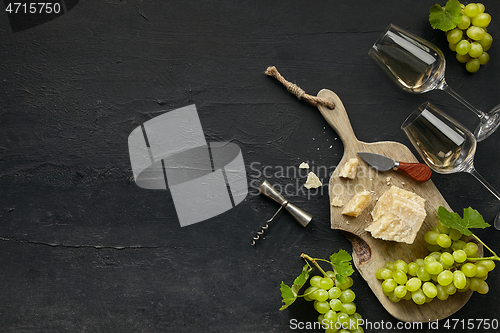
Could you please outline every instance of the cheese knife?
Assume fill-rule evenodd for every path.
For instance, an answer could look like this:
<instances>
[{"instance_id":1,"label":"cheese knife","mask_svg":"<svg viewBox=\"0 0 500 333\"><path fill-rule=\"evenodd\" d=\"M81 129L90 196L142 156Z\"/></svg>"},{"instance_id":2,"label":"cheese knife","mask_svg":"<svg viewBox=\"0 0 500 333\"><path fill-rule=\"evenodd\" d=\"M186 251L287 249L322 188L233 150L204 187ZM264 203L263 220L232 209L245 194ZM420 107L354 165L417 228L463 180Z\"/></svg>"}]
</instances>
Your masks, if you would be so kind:
<instances>
[{"instance_id":1,"label":"cheese knife","mask_svg":"<svg viewBox=\"0 0 500 333\"><path fill-rule=\"evenodd\" d=\"M398 171L417 181L422 182L429 180L431 176L432 172L430 168L426 164L420 163L408 163L394 160L388 157L378 154L366 152L358 152L357 154L367 163L378 171L384 172L389 170L393 170Z\"/></svg>"}]
</instances>

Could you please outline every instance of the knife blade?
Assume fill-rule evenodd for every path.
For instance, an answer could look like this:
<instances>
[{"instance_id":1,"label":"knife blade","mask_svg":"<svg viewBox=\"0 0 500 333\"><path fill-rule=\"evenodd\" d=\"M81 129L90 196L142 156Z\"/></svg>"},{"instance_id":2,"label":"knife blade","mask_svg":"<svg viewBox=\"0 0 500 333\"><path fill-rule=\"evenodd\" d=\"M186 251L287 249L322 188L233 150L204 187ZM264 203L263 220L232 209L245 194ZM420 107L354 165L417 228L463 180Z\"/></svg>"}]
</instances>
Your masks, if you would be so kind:
<instances>
[{"instance_id":1,"label":"knife blade","mask_svg":"<svg viewBox=\"0 0 500 333\"><path fill-rule=\"evenodd\" d=\"M384 172L392 169L393 170L398 171L417 181L422 182L429 180L432 174L431 170L426 164L420 163L408 163L394 160L390 158L383 155L373 153L365 152L358 152L357 154L367 163L378 171Z\"/></svg>"}]
</instances>

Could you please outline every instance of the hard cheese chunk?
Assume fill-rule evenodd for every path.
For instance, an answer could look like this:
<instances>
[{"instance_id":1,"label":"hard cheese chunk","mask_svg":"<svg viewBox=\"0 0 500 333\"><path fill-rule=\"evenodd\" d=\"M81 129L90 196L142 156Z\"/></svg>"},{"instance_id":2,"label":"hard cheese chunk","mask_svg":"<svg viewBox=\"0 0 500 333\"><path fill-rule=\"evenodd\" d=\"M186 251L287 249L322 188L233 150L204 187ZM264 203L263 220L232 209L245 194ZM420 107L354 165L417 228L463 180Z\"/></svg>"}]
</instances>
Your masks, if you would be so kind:
<instances>
[{"instance_id":1,"label":"hard cheese chunk","mask_svg":"<svg viewBox=\"0 0 500 333\"><path fill-rule=\"evenodd\" d=\"M342 212L342 214L356 217L360 215L366 207L370 204L371 200L371 196L370 192L365 190L365 191L360 192L353 196L353 197L344 208Z\"/></svg>"},{"instance_id":2,"label":"hard cheese chunk","mask_svg":"<svg viewBox=\"0 0 500 333\"><path fill-rule=\"evenodd\" d=\"M370 232L373 237L387 240L412 244L426 216L425 205L425 200L419 196L409 191L393 186L380 197L372 212L373 222L366 230Z\"/></svg>"},{"instance_id":3,"label":"hard cheese chunk","mask_svg":"<svg viewBox=\"0 0 500 333\"><path fill-rule=\"evenodd\" d=\"M355 179L356 175L357 167L359 162L358 162L357 158L352 158L348 160L339 173L339 177L351 179Z\"/></svg>"},{"instance_id":4,"label":"hard cheese chunk","mask_svg":"<svg viewBox=\"0 0 500 333\"><path fill-rule=\"evenodd\" d=\"M323 186L320 180L317 176L317 175L312 172L309 172L308 175L306 182L304 185L307 189L316 188Z\"/></svg>"}]
</instances>

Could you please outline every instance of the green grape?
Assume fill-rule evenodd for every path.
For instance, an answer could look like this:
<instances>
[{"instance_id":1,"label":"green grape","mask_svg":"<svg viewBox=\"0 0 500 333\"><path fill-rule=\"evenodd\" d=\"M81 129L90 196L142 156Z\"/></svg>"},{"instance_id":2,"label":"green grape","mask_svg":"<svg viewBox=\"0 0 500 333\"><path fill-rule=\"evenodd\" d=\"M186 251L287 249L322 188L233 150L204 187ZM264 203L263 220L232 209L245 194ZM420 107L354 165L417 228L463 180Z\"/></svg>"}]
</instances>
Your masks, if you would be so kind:
<instances>
[{"instance_id":1,"label":"green grape","mask_svg":"<svg viewBox=\"0 0 500 333\"><path fill-rule=\"evenodd\" d=\"M461 240L457 240L452 243L452 249L455 250L460 250L464 248L466 244L467 243ZM470 57L470 56L466 59L468 60Z\"/></svg>"},{"instance_id":2,"label":"green grape","mask_svg":"<svg viewBox=\"0 0 500 333\"><path fill-rule=\"evenodd\" d=\"M466 30L470 25L471 23L471 19L466 15L462 15L462 21L458 24L457 25L458 28L462 30Z\"/></svg>"},{"instance_id":3,"label":"green grape","mask_svg":"<svg viewBox=\"0 0 500 333\"><path fill-rule=\"evenodd\" d=\"M423 267L425 263L423 259L421 258L418 259L417 260L416 258L415 263L417 263L418 266Z\"/></svg>"},{"instance_id":4,"label":"green grape","mask_svg":"<svg viewBox=\"0 0 500 333\"><path fill-rule=\"evenodd\" d=\"M326 290L322 289L318 289L314 292L314 296L310 297L318 301L322 302L327 300L328 298L328 293Z\"/></svg>"},{"instance_id":5,"label":"green grape","mask_svg":"<svg viewBox=\"0 0 500 333\"><path fill-rule=\"evenodd\" d=\"M462 237L462 233L459 230L455 229L450 229L449 235L453 242L457 241Z\"/></svg>"},{"instance_id":6,"label":"green grape","mask_svg":"<svg viewBox=\"0 0 500 333\"><path fill-rule=\"evenodd\" d=\"M488 53L487 52L483 52L478 58L479 61L481 65L484 65L488 63L490 58Z\"/></svg>"},{"instance_id":7,"label":"green grape","mask_svg":"<svg viewBox=\"0 0 500 333\"><path fill-rule=\"evenodd\" d=\"M461 55L465 55L468 54L471 48L471 44L466 40L461 40L456 46L456 50L457 54ZM437 238L437 235L436 236ZM437 245L437 242L436 243Z\"/></svg>"},{"instance_id":8,"label":"green grape","mask_svg":"<svg viewBox=\"0 0 500 333\"><path fill-rule=\"evenodd\" d=\"M407 263L403 260L398 260L394 262L394 271L398 271L397 270L404 272L406 274L408 271L408 267Z\"/></svg>"},{"instance_id":9,"label":"green grape","mask_svg":"<svg viewBox=\"0 0 500 333\"><path fill-rule=\"evenodd\" d=\"M438 221L438 223L436 225L439 231L440 232L438 233L449 234L451 228L445 225L440 221Z\"/></svg>"},{"instance_id":10,"label":"green grape","mask_svg":"<svg viewBox=\"0 0 500 333\"><path fill-rule=\"evenodd\" d=\"M427 264L431 262L436 262L438 258L434 257L436 256L431 255L432 253L431 254L425 257L424 260L424 267L426 263ZM439 256L440 258L440 255Z\"/></svg>"},{"instance_id":11,"label":"green grape","mask_svg":"<svg viewBox=\"0 0 500 333\"><path fill-rule=\"evenodd\" d=\"M439 275L440 274L431 274L431 281L437 282L438 281L437 279Z\"/></svg>"},{"instance_id":12,"label":"green grape","mask_svg":"<svg viewBox=\"0 0 500 333\"><path fill-rule=\"evenodd\" d=\"M416 276L416 272L419 267L419 266L416 262L412 262L408 264L408 274L411 276Z\"/></svg>"},{"instance_id":13,"label":"green grape","mask_svg":"<svg viewBox=\"0 0 500 333\"><path fill-rule=\"evenodd\" d=\"M472 242L467 242L463 249L469 258L473 257L471 256L477 253L478 249L478 245Z\"/></svg>"},{"instance_id":14,"label":"green grape","mask_svg":"<svg viewBox=\"0 0 500 333\"><path fill-rule=\"evenodd\" d=\"M460 270L468 277L473 277L476 275L477 269L476 265L475 265L472 263L465 263L465 264L461 266Z\"/></svg>"},{"instance_id":15,"label":"green grape","mask_svg":"<svg viewBox=\"0 0 500 333\"><path fill-rule=\"evenodd\" d=\"M437 278L437 281L440 285L445 286L453 282L453 274L452 272L448 270L445 270L439 274Z\"/></svg>"},{"instance_id":16,"label":"green grape","mask_svg":"<svg viewBox=\"0 0 500 333\"><path fill-rule=\"evenodd\" d=\"M425 270L425 267L420 267L417 271L417 278L424 282L429 281L431 280L431 276L430 273Z\"/></svg>"},{"instance_id":17,"label":"green grape","mask_svg":"<svg viewBox=\"0 0 500 333\"><path fill-rule=\"evenodd\" d=\"M330 277L333 280L335 280L336 276L336 273L332 271L326 271L325 274L326 272L326 276Z\"/></svg>"},{"instance_id":18,"label":"green grape","mask_svg":"<svg viewBox=\"0 0 500 333\"><path fill-rule=\"evenodd\" d=\"M431 263L427 263L424 268L429 274L433 275L441 273L443 270L443 266L441 263L437 262L429 262Z\"/></svg>"},{"instance_id":19,"label":"green grape","mask_svg":"<svg viewBox=\"0 0 500 333\"><path fill-rule=\"evenodd\" d=\"M406 283L408 279L406 273L400 270L398 270L393 273L393 278L398 284L402 285Z\"/></svg>"},{"instance_id":20,"label":"green grape","mask_svg":"<svg viewBox=\"0 0 500 333\"><path fill-rule=\"evenodd\" d=\"M316 300L315 299L315 291L319 288L311 286L304 291L304 299L308 301Z\"/></svg>"},{"instance_id":21,"label":"green grape","mask_svg":"<svg viewBox=\"0 0 500 333\"><path fill-rule=\"evenodd\" d=\"M457 289L456 288L454 284L452 283L449 284L445 286L442 286L444 291L449 295L451 295L455 294Z\"/></svg>"},{"instance_id":22,"label":"green grape","mask_svg":"<svg viewBox=\"0 0 500 333\"><path fill-rule=\"evenodd\" d=\"M479 287L481 279L473 277L471 278L470 279L470 287L469 285L470 290L477 291Z\"/></svg>"},{"instance_id":23,"label":"green grape","mask_svg":"<svg viewBox=\"0 0 500 333\"><path fill-rule=\"evenodd\" d=\"M478 278L486 277L488 273L488 269L483 265L479 264L475 264L476 268L476 273L475 277Z\"/></svg>"},{"instance_id":24,"label":"green grape","mask_svg":"<svg viewBox=\"0 0 500 333\"><path fill-rule=\"evenodd\" d=\"M474 3L469 3L471 4L466 5L463 11L464 14L471 18L479 14L480 10L478 5Z\"/></svg>"},{"instance_id":25,"label":"green grape","mask_svg":"<svg viewBox=\"0 0 500 333\"><path fill-rule=\"evenodd\" d=\"M337 280L337 287L338 287L342 290L344 290L350 288L353 284L353 279L350 277L345 277L345 282L343 283L339 283Z\"/></svg>"},{"instance_id":26,"label":"green grape","mask_svg":"<svg viewBox=\"0 0 500 333\"><path fill-rule=\"evenodd\" d=\"M453 255L447 252L443 252L441 255L441 256L440 260L442 264L449 267L453 265L455 261Z\"/></svg>"},{"instance_id":27,"label":"green grape","mask_svg":"<svg viewBox=\"0 0 500 333\"><path fill-rule=\"evenodd\" d=\"M314 276L310 278L310 285L318 288L320 287L320 282L322 278L321 276Z\"/></svg>"},{"instance_id":28,"label":"green grape","mask_svg":"<svg viewBox=\"0 0 500 333\"><path fill-rule=\"evenodd\" d=\"M432 298L436 297L437 293L437 289L435 285L433 283L429 282L425 282L422 286L422 290L426 296L432 299Z\"/></svg>"},{"instance_id":29,"label":"green grape","mask_svg":"<svg viewBox=\"0 0 500 333\"><path fill-rule=\"evenodd\" d=\"M436 285L437 293L436 297L440 300L446 300L449 296L441 285Z\"/></svg>"},{"instance_id":30,"label":"green grape","mask_svg":"<svg viewBox=\"0 0 500 333\"><path fill-rule=\"evenodd\" d=\"M448 45L450 50L454 52L456 52L456 48L457 44L453 44L449 43Z\"/></svg>"},{"instance_id":31,"label":"green grape","mask_svg":"<svg viewBox=\"0 0 500 333\"><path fill-rule=\"evenodd\" d=\"M456 288L458 292L464 292L470 289L469 286L470 288L470 278L466 277L465 278L465 287L461 289Z\"/></svg>"},{"instance_id":32,"label":"green grape","mask_svg":"<svg viewBox=\"0 0 500 333\"><path fill-rule=\"evenodd\" d=\"M419 278L414 278L416 277L409 279L406 284L406 289L411 292L413 292L421 288L422 282Z\"/></svg>"},{"instance_id":33,"label":"green grape","mask_svg":"<svg viewBox=\"0 0 500 333\"><path fill-rule=\"evenodd\" d=\"M342 307L342 302L338 299L333 299L329 302L331 310L336 311L341 311Z\"/></svg>"},{"instance_id":34,"label":"green grape","mask_svg":"<svg viewBox=\"0 0 500 333\"><path fill-rule=\"evenodd\" d=\"M382 280L383 278L381 274L381 273L384 268L379 268L375 271L375 275L377 279Z\"/></svg>"},{"instance_id":35,"label":"green grape","mask_svg":"<svg viewBox=\"0 0 500 333\"><path fill-rule=\"evenodd\" d=\"M435 252L432 252L428 255L434 257L435 259L435 261L439 261L441 257L441 252L437 251L433 251Z\"/></svg>"},{"instance_id":36,"label":"green grape","mask_svg":"<svg viewBox=\"0 0 500 333\"><path fill-rule=\"evenodd\" d=\"M337 287L333 287L328 290L329 299L334 299L339 298L342 293L341 289Z\"/></svg>"},{"instance_id":37,"label":"green grape","mask_svg":"<svg viewBox=\"0 0 500 333\"><path fill-rule=\"evenodd\" d=\"M443 248L447 248L451 246L452 242L450 237L446 234L439 234L436 239L437 244ZM469 54L470 56L470 53Z\"/></svg>"},{"instance_id":38,"label":"green grape","mask_svg":"<svg viewBox=\"0 0 500 333\"><path fill-rule=\"evenodd\" d=\"M339 300L344 303L349 303L354 301L355 297L355 293L350 289L345 289L347 290L342 291L342 293L339 297Z\"/></svg>"},{"instance_id":39,"label":"green grape","mask_svg":"<svg viewBox=\"0 0 500 333\"><path fill-rule=\"evenodd\" d=\"M334 281L329 277L325 277L320 280L320 286L318 286L322 289L328 290L334 286Z\"/></svg>"},{"instance_id":40,"label":"green grape","mask_svg":"<svg viewBox=\"0 0 500 333\"><path fill-rule=\"evenodd\" d=\"M464 289L466 287L467 281L465 274L461 271L459 270L457 270L453 272L453 282L456 288L460 290L460 289Z\"/></svg>"},{"instance_id":41,"label":"green grape","mask_svg":"<svg viewBox=\"0 0 500 333\"><path fill-rule=\"evenodd\" d=\"M356 312L357 313L355 313L349 317L351 317L351 318L357 321L358 320L359 320L363 319L361 315L360 314Z\"/></svg>"},{"instance_id":42,"label":"green grape","mask_svg":"<svg viewBox=\"0 0 500 333\"><path fill-rule=\"evenodd\" d=\"M476 41L478 41L484 38L486 32L485 31L483 28L474 26L470 26L466 31L467 36L472 39Z\"/></svg>"},{"instance_id":43,"label":"green grape","mask_svg":"<svg viewBox=\"0 0 500 333\"><path fill-rule=\"evenodd\" d=\"M476 3L476 5L477 5L479 9L479 13L483 13L485 10L485 6L481 3Z\"/></svg>"},{"instance_id":44,"label":"green grape","mask_svg":"<svg viewBox=\"0 0 500 333\"><path fill-rule=\"evenodd\" d=\"M481 265L485 266L487 268L488 272L493 270L495 267L495 262L493 260L489 260L490 259L486 260L482 260L478 263Z\"/></svg>"},{"instance_id":45,"label":"green grape","mask_svg":"<svg viewBox=\"0 0 500 333\"><path fill-rule=\"evenodd\" d=\"M478 71L480 67L480 62L478 59L472 58L473 59L469 59L466 63L466 70L471 73L474 73Z\"/></svg>"},{"instance_id":46,"label":"green grape","mask_svg":"<svg viewBox=\"0 0 500 333\"><path fill-rule=\"evenodd\" d=\"M383 280L389 279L393 277L393 271L388 269L384 267L381 271L380 274Z\"/></svg>"},{"instance_id":47,"label":"green grape","mask_svg":"<svg viewBox=\"0 0 500 333\"><path fill-rule=\"evenodd\" d=\"M469 55L474 58L476 58L480 56L483 53L483 49L479 42L473 42L469 45L471 45L470 52L469 50Z\"/></svg>"},{"instance_id":48,"label":"green grape","mask_svg":"<svg viewBox=\"0 0 500 333\"><path fill-rule=\"evenodd\" d=\"M488 293L489 289L489 287L487 283L485 281L481 280L480 279L479 285L476 291L481 294L485 294Z\"/></svg>"},{"instance_id":49,"label":"green grape","mask_svg":"<svg viewBox=\"0 0 500 333\"><path fill-rule=\"evenodd\" d=\"M412 294L412 299L416 304L421 305L425 303L426 301L426 296L422 290L423 289L418 289L417 291L413 291Z\"/></svg>"},{"instance_id":50,"label":"green grape","mask_svg":"<svg viewBox=\"0 0 500 333\"><path fill-rule=\"evenodd\" d=\"M324 320L326 320L329 324L330 326L333 323L335 323L337 319L337 313L334 311L330 309L329 311L324 314L323 319ZM322 322L324 321L319 321Z\"/></svg>"},{"instance_id":51,"label":"green grape","mask_svg":"<svg viewBox=\"0 0 500 333\"><path fill-rule=\"evenodd\" d=\"M323 301L315 301L314 303L314 307L317 312L321 314L323 314L327 313L330 309L330 307L329 302Z\"/></svg>"},{"instance_id":52,"label":"green grape","mask_svg":"<svg viewBox=\"0 0 500 333\"><path fill-rule=\"evenodd\" d=\"M437 245L437 243L436 239L439 234L438 232L431 230L424 234L424 240L429 244L433 245ZM457 46L458 48L458 45L461 43L458 43Z\"/></svg>"},{"instance_id":53,"label":"green grape","mask_svg":"<svg viewBox=\"0 0 500 333\"><path fill-rule=\"evenodd\" d=\"M397 283L394 279L389 279L382 282L382 289L386 292L391 292L396 288L398 284Z\"/></svg>"},{"instance_id":54,"label":"green grape","mask_svg":"<svg viewBox=\"0 0 500 333\"><path fill-rule=\"evenodd\" d=\"M318 322L322 323L320 322L322 322L324 318L324 314L320 314L318 317Z\"/></svg>"},{"instance_id":55,"label":"green grape","mask_svg":"<svg viewBox=\"0 0 500 333\"><path fill-rule=\"evenodd\" d=\"M392 271L394 270L394 262L389 261L385 263L385 268L386 268Z\"/></svg>"},{"instance_id":56,"label":"green grape","mask_svg":"<svg viewBox=\"0 0 500 333\"><path fill-rule=\"evenodd\" d=\"M471 23L475 26L484 28L488 26L489 25L491 21L491 17L489 14L485 13L479 13L479 14L472 18Z\"/></svg>"},{"instance_id":57,"label":"green grape","mask_svg":"<svg viewBox=\"0 0 500 333\"><path fill-rule=\"evenodd\" d=\"M406 296L407 292L407 287L403 285L398 285L394 290L394 295L399 298L402 298Z\"/></svg>"},{"instance_id":58,"label":"green grape","mask_svg":"<svg viewBox=\"0 0 500 333\"><path fill-rule=\"evenodd\" d=\"M485 33L485 34L484 38L478 41L481 45L483 47L483 51L488 51L492 44L493 40L492 36L488 33Z\"/></svg>"},{"instance_id":59,"label":"green grape","mask_svg":"<svg viewBox=\"0 0 500 333\"><path fill-rule=\"evenodd\" d=\"M388 296L389 300L394 303L396 303L400 301L401 299L394 294L394 292L391 292Z\"/></svg>"},{"instance_id":60,"label":"green grape","mask_svg":"<svg viewBox=\"0 0 500 333\"><path fill-rule=\"evenodd\" d=\"M456 44L457 43L461 40L463 36L463 31L460 29L456 28L448 32L447 37L447 41L452 44ZM481 37L480 39L482 39Z\"/></svg>"},{"instance_id":61,"label":"green grape","mask_svg":"<svg viewBox=\"0 0 500 333\"><path fill-rule=\"evenodd\" d=\"M455 262L460 263L464 262L467 258L465 251L461 250L457 250L453 252L453 257Z\"/></svg>"},{"instance_id":62,"label":"green grape","mask_svg":"<svg viewBox=\"0 0 500 333\"><path fill-rule=\"evenodd\" d=\"M341 311L349 315L351 315L355 313L356 311L356 305L354 303L350 302L346 303L343 303Z\"/></svg>"},{"instance_id":63,"label":"green grape","mask_svg":"<svg viewBox=\"0 0 500 333\"><path fill-rule=\"evenodd\" d=\"M343 327L348 327L348 326L350 319L349 315L343 312L339 312L341 313L337 313L337 322L338 322L342 325L343 323Z\"/></svg>"}]
</instances>

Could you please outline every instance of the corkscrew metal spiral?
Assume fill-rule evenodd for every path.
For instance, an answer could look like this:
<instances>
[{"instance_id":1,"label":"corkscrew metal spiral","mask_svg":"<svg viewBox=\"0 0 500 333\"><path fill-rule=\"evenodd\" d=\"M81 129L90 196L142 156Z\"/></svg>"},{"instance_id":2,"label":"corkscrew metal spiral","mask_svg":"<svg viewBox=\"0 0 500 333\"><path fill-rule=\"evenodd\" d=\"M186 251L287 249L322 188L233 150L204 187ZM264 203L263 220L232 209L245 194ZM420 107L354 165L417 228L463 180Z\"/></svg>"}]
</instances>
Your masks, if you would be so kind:
<instances>
[{"instance_id":1,"label":"corkscrew metal spiral","mask_svg":"<svg viewBox=\"0 0 500 333\"><path fill-rule=\"evenodd\" d=\"M253 239L251 244L253 247L256 243L269 227L269 225L283 208L285 208L304 228L312 220L312 216L295 206L289 203L280 193L276 191L268 181L264 181L259 188L261 193L272 199L280 204L280 208L276 212L265 224Z\"/></svg>"}]
</instances>

